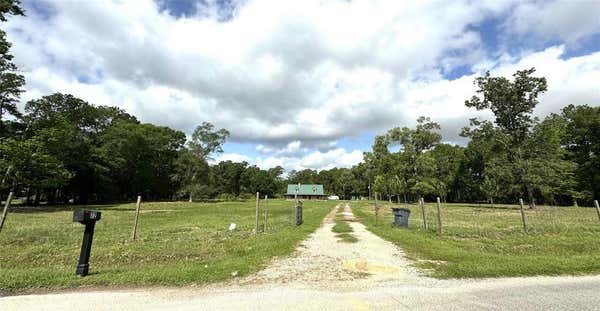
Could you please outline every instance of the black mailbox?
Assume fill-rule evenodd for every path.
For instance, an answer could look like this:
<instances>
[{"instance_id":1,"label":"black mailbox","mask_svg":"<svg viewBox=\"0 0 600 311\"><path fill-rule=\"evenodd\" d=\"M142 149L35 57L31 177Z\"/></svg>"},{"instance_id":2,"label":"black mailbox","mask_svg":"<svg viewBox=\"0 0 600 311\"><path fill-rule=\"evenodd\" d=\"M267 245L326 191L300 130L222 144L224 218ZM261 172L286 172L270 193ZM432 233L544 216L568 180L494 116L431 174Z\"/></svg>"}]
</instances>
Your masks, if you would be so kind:
<instances>
[{"instance_id":1,"label":"black mailbox","mask_svg":"<svg viewBox=\"0 0 600 311\"><path fill-rule=\"evenodd\" d=\"M73 217L73 221L81 223L85 225L85 228L82 245L80 254L79 263L77 267L76 273L82 277L87 275L89 270L89 260L91 252L95 223L101 219L101 212L92 210L78 209L74 211Z\"/></svg>"},{"instance_id":2,"label":"black mailbox","mask_svg":"<svg viewBox=\"0 0 600 311\"><path fill-rule=\"evenodd\" d=\"M78 209L74 211L73 217L73 221L75 222L79 222L83 224L84 224L97 221L101 219L101 212L92 210L90 210Z\"/></svg>"}]
</instances>

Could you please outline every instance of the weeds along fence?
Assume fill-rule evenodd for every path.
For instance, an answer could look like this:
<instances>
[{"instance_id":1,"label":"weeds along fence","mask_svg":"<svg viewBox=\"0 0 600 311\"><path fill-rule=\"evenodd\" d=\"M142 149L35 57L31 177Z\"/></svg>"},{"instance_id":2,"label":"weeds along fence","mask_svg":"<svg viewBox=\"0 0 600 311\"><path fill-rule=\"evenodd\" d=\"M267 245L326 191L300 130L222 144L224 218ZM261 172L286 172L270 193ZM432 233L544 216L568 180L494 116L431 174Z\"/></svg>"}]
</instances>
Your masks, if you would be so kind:
<instances>
[{"instance_id":1,"label":"weeds along fence","mask_svg":"<svg viewBox=\"0 0 600 311\"><path fill-rule=\"evenodd\" d=\"M378 209L368 208L374 218L377 211L378 224L383 225L390 225L393 216L390 207L404 207L411 210L409 224L409 229L446 235L454 235L460 237L474 236L483 237L487 236L496 237L504 235L525 234L554 234L577 231L582 232L595 232L600 233L600 208L595 201L594 207L567 207L545 206L538 205L535 209L529 209L526 204L493 204L495 205L477 203L471 204L426 202L422 203L391 203L383 201L378 203Z\"/></svg>"}]
</instances>

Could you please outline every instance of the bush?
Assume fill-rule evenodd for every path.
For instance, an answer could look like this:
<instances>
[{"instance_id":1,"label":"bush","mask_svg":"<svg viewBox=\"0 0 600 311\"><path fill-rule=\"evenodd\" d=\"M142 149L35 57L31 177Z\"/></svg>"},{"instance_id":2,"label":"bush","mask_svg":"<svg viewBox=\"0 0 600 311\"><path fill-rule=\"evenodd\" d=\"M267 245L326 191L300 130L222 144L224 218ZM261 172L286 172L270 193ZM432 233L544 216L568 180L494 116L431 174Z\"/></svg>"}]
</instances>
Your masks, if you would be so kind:
<instances>
[{"instance_id":1,"label":"bush","mask_svg":"<svg viewBox=\"0 0 600 311\"><path fill-rule=\"evenodd\" d=\"M241 193L238 198L242 200L248 200L257 198L255 193Z\"/></svg>"},{"instance_id":2,"label":"bush","mask_svg":"<svg viewBox=\"0 0 600 311\"><path fill-rule=\"evenodd\" d=\"M217 196L217 200L222 201L236 201L237 199L238 198L234 195L229 193L222 193Z\"/></svg>"}]
</instances>

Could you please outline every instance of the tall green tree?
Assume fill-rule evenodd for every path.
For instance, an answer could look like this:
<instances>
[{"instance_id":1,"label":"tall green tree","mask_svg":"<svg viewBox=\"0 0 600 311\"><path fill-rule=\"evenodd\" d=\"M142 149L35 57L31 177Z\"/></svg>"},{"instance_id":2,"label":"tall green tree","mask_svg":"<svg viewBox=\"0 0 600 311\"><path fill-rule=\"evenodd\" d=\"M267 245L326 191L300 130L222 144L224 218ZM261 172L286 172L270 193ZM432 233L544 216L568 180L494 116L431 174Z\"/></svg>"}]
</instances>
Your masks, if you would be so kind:
<instances>
[{"instance_id":1,"label":"tall green tree","mask_svg":"<svg viewBox=\"0 0 600 311\"><path fill-rule=\"evenodd\" d=\"M310 169L305 169L298 171L294 170L290 171L288 175L288 182L292 184L298 184L296 183L307 184L313 184L317 182L318 178L318 174L316 170Z\"/></svg>"},{"instance_id":2,"label":"tall green tree","mask_svg":"<svg viewBox=\"0 0 600 311\"><path fill-rule=\"evenodd\" d=\"M12 138L0 140L0 171L4 172L2 179L1 190L9 189L13 191L25 190L28 203L35 191L35 199L39 202L40 193L44 190L49 189L55 189L59 186L65 184L70 177L70 173L65 169L60 161L46 152L44 144L37 138L29 139L22 141L18 141Z\"/></svg>"},{"instance_id":3,"label":"tall green tree","mask_svg":"<svg viewBox=\"0 0 600 311\"><path fill-rule=\"evenodd\" d=\"M511 138L510 144L517 148L521 146L522 141L527 137L535 121L532 115L533 110L539 102L538 96L547 90L547 83L545 77L534 77L535 68L517 71L513 76L513 82L504 77L492 77L488 71L484 76L476 78L474 83L477 87L476 94L469 100L464 101L467 107L473 107L479 110L490 109L493 113L495 117L495 122L500 129Z\"/></svg>"},{"instance_id":4,"label":"tall green tree","mask_svg":"<svg viewBox=\"0 0 600 311\"><path fill-rule=\"evenodd\" d=\"M464 148L447 144L437 144L430 152L430 154L434 160L435 171L434 174L436 180L434 186L436 194L441 197L444 202L449 194L450 193L455 196L456 185L458 173L461 164L465 161Z\"/></svg>"},{"instance_id":5,"label":"tall green tree","mask_svg":"<svg viewBox=\"0 0 600 311\"><path fill-rule=\"evenodd\" d=\"M579 191L582 197L590 201L594 199L600 198L600 107L592 107L585 105L579 106L569 105L562 109L560 116L566 124L566 129L562 144L567 149L566 158L576 163L576 187Z\"/></svg>"},{"instance_id":6,"label":"tall green tree","mask_svg":"<svg viewBox=\"0 0 600 311\"><path fill-rule=\"evenodd\" d=\"M346 200L350 197L348 195L351 193L353 185L355 181L354 176L351 171L352 170L346 169L344 169L340 175L338 181L342 188L343 198L345 200Z\"/></svg>"},{"instance_id":7,"label":"tall green tree","mask_svg":"<svg viewBox=\"0 0 600 311\"><path fill-rule=\"evenodd\" d=\"M240 183L241 176L248 167L248 162L243 162L239 163L228 160L229 161L221 161L216 165L212 167L212 171L214 178L215 185L215 189L217 193L227 193L235 196L239 196L241 191L241 181Z\"/></svg>"},{"instance_id":8,"label":"tall green tree","mask_svg":"<svg viewBox=\"0 0 600 311\"><path fill-rule=\"evenodd\" d=\"M24 76L18 73L18 68L13 62L13 55L10 54L11 43L7 41L5 31L0 29L0 138L5 137L5 115L11 115L15 117L20 117L20 113L16 107L25 84ZM18 0L0 0L0 21L6 22L8 15L19 15L23 16L24 12Z\"/></svg>"},{"instance_id":9,"label":"tall green tree","mask_svg":"<svg viewBox=\"0 0 600 311\"><path fill-rule=\"evenodd\" d=\"M194 193L206 187L209 183L208 177L209 175L209 167L207 162L213 153L221 153L223 144L229 135L229 132L225 129L215 130L214 125L208 122L204 122L196 128L193 133L191 139L187 144L187 149L183 150L176 162L176 171L172 178L181 184L181 192L188 194L189 200L192 203Z\"/></svg>"},{"instance_id":10,"label":"tall green tree","mask_svg":"<svg viewBox=\"0 0 600 311\"><path fill-rule=\"evenodd\" d=\"M499 133L495 133L488 123L475 123L476 128L472 133L485 133L484 129L490 133L494 133L492 149L497 150L493 158L486 163L488 179L492 176L502 180L502 184L517 198L524 194L528 197L530 207L534 209L536 196L541 197L548 197L549 192L564 189L564 184L558 185L559 179L568 180L572 170L572 165L562 160L563 156L560 141L562 132L559 123L549 120L541 123L531 115L538 102L538 96L547 90L546 78L533 76L535 68L525 70L517 71L513 76L513 82L504 77L491 77L488 71L483 77L476 78L477 94L465 102L467 107L473 107L479 110L490 109L495 115L495 124Z\"/></svg>"},{"instance_id":11,"label":"tall green tree","mask_svg":"<svg viewBox=\"0 0 600 311\"><path fill-rule=\"evenodd\" d=\"M170 198L173 194L171 176L175 166L174 162L185 141L185 133L165 127L161 127L150 124L141 124L120 121L115 124L102 133L100 138L103 142L98 152L107 163L113 187L103 189L105 193L112 193L122 199L132 200L137 195L142 195L147 199Z\"/></svg>"},{"instance_id":12,"label":"tall green tree","mask_svg":"<svg viewBox=\"0 0 600 311\"><path fill-rule=\"evenodd\" d=\"M254 193L258 192L262 195L266 195L273 197L280 188L280 175L284 172L280 166L273 169L263 170L255 166L250 166L242 173L240 182L245 193Z\"/></svg>"},{"instance_id":13,"label":"tall green tree","mask_svg":"<svg viewBox=\"0 0 600 311\"><path fill-rule=\"evenodd\" d=\"M435 176L435 161L426 151L430 150L440 143L442 137L439 131L441 127L438 123L434 122L429 118L423 117L419 117L415 129L411 129L407 127L399 128L394 128L388 131L387 136L390 143L400 145L398 159L404 164L396 166L401 170L395 174L404 179L404 186L412 193L421 196L433 194L441 189L439 182Z\"/></svg>"},{"instance_id":14,"label":"tall green tree","mask_svg":"<svg viewBox=\"0 0 600 311\"><path fill-rule=\"evenodd\" d=\"M44 145L47 152L60 161L63 165L72 175L67 184L60 188L64 197L74 198L78 203L85 203L98 197L106 197L99 192L106 192L108 187L114 182L109 171L111 166L110 160L97 152L104 142L100 135L118 121L137 123L136 119L118 108L110 107L96 107L83 100L68 94L55 93L38 99L29 101L25 106L25 113L22 118L26 126L25 135L29 138L37 137ZM50 194L49 200L53 202L55 198Z\"/></svg>"}]
</instances>

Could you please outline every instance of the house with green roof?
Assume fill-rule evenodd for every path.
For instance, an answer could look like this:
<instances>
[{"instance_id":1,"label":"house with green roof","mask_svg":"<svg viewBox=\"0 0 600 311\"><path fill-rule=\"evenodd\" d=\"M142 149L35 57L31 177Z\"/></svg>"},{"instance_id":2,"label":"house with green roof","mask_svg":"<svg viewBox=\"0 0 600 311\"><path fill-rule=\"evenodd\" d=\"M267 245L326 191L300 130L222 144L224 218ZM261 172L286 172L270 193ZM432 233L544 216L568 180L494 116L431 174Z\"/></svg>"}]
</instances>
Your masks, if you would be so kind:
<instances>
[{"instance_id":1,"label":"house with green roof","mask_svg":"<svg viewBox=\"0 0 600 311\"><path fill-rule=\"evenodd\" d=\"M297 194L299 200L311 200L326 199L324 191L323 185L315 184L288 184L287 191L284 196L288 199L294 199Z\"/></svg>"}]
</instances>

